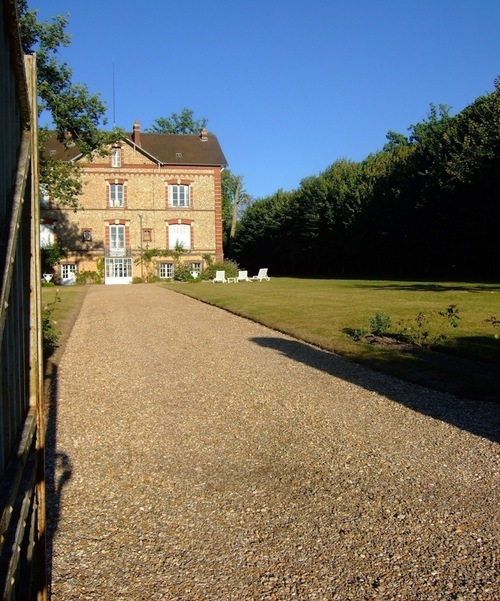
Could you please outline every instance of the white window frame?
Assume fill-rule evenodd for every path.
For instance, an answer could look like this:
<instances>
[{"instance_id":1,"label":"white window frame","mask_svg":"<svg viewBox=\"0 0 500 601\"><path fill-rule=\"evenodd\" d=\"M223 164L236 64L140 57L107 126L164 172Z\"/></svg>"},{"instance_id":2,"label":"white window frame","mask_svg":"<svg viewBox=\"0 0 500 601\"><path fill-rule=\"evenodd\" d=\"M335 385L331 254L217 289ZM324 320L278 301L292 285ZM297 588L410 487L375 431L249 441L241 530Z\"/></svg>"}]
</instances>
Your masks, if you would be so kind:
<instances>
[{"instance_id":1,"label":"white window frame","mask_svg":"<svg viewBox=\"0 0 500 601\"><path fill-rule=\"evenodd\" d=\"M62 281L72 279L76 276L77 271L77 267L76 263L62 263L60 267L61 267L61 277Z\"/></svg>"},{"instance_id":2,"label":"white window frame","mask_svg":"<svg viewBox=\"0 0 500 601\"><path fill-rule=\"evenodd\" d=\"M109 207L114 208L124 208L124 196L125 192L123 183L109 183Z\"/></svg>"},{"instance_id":3,"label":"white window frame","mask_svg":"<svg viewBox=\"0 0 500 601\"><path fill-rule=\"evenodd\" d=\"M170 279L174 277L174 263L172 262L162 262L158 264L159 270L159 277L162 279Z\"/></svg>"},{"instance_id":4,"label":"white window frame","mask_svg":"<svg viewBox=\"0 0 500 601\"><path fill-rule=\"evenodd\" d=\"M112 167L116 168L120 168L122 164L121 156L121 152L122 152L120 147L113 147L111 153L111 163Z\"/></svg>"},{"instance_id":5,"label":"white window frame","mask_svg":"<svg viewBox=\"0 0 500 601\"><path fill-rule=\"evenodd\" d=\"M132 260L127 258L105 258L105 278L132 278Z\"/></svg>"},{"instance_id":6,"label":"white window frame","mask_svg":"<svg viewBox=\"0 0 500 601\"><path fill-rule=\"evenodd\" d=\"M168 232L169 250L175 250L177 244L182 244L182 248L185 250L191 250L191 226L187 224L170 224L168 227Z\"/></svg>"},{"instance_id":7,"label":"white window frame","mask_svg":"<svg viewBox=\"0 0 500 601\"><path fill-rule=\"evenodd\" d=\"M111 257L120 257L125 256L126 230L124 225L109 225L109 249Z\"/></svg>"},{"instance_id":8,"label":"white window frame","mask_svg":"<svg viewBox=\"0 0 500 601\"><path fill-rule=\"evenodd\" d=\"M39 188L40 206L41 208L45 208L45 209L50 207L50 198L48 190L48 186L45 184L40 184Z\"/></svg>"},{"instance_id":9,"label":"white window frame","mask_svg":"<svg viewBox=\"0 0 500 601\"><path fill-rule=\"evenodd\" d=\"M40 226L40 247L43 248L51 247L55 245L55 231L54 224L41 223Z\"/></svg>"},{"instance_id":10,"label":"white window frame","mask_svg":"<svg viewBox=\"0 0 500 601\"><path fill-rule=\"evenodd\" d=\"M190 186L183 184L170 184L168 187L168 201L169 207L178 208L190 208Z\"/></svg>"}]
</instances>

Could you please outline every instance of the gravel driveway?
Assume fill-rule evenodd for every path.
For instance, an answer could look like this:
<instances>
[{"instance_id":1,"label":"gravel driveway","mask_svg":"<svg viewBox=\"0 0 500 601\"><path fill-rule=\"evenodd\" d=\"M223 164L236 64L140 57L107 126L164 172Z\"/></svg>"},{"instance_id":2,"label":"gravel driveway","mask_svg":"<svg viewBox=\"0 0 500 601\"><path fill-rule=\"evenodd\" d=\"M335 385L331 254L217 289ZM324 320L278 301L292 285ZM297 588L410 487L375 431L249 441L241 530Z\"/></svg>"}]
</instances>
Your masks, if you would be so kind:
<instances>
[{"instance_id":1,"label":"gravel driveway","mask_svg":"<svg viewBox=\"0 0 500 601\"><path fill-rule=\"evenodd\" d=\"M57 431L48 436L50 546L53 600L305 600L438 599L491 600L500 598L498 565L499 535L499 405L464 401L377 374L264 327L154 285L90 287L58 368L51 415Z\"/></svg>"}]
</instances>

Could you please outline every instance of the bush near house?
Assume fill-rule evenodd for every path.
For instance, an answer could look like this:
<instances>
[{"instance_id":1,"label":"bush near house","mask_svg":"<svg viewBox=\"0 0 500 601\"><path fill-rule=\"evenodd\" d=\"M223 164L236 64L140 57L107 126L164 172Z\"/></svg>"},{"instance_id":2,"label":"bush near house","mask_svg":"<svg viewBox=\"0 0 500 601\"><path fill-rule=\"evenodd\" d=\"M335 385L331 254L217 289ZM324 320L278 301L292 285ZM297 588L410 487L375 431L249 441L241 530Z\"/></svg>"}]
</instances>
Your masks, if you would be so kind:
<instances>
[{"instance_id":1,"label":"bush near house","mask_svg":"<svg viewBox=\"0 0 500 601\"><path fill-rule=\"evenodd\" d=\"M215 276L217 271L225 271L226 277L236 277L238 274L238 267L237 263L229 260L225 260L224 262L220 262L214 263L210 265L202 272L201 277L202 280L212 280Z\"/></svg>"}]
</instances>

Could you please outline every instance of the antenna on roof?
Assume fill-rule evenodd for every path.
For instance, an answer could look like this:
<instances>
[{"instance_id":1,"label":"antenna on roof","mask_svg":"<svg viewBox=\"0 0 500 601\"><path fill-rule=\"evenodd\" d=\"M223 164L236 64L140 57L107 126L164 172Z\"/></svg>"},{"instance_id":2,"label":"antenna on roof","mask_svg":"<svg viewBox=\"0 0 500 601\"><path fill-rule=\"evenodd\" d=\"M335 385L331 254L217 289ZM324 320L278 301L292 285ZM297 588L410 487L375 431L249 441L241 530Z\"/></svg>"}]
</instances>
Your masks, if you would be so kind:
<instances>
[{"instance_id":1,"label":"antenna on roof","mask_svg":"<svg viewBox=\"0 0 500 601\"><path fill-rule=\"evenodd\" d=\"M116 125L115 112L115 64L113 59L112 66L112 103L113 123L113 129Z\"/></svg>"}]
</instances>

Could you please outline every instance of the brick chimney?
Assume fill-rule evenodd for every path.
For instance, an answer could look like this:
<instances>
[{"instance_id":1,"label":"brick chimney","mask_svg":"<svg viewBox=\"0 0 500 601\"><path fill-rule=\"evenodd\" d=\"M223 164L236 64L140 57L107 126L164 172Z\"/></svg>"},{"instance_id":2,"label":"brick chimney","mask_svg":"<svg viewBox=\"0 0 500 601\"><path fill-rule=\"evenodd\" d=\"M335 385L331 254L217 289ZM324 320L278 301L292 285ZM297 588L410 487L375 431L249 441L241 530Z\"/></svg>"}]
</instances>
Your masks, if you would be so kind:
<instances>
[{"instance_id":1,"label":"brick chimney","mask_svg":"<svg viewBox=\"0 0 500 601\"><path fill-rule=\"evenodd\" d=\"M200 132L199 138L200 136L201 141L205 142L208 141L208 134L206 129L204 127Z\"/></svg>"},{"instance_id":2,"label":"brick chimney","mask_svg":"<svg viewBox=\"0 0 500 601\"><path fill-rule=\"evenodd\" d=\"M133 125L132 141L138 146L141 146L140 137L140 121L136 120Z\"/></svg>"}]
</instances>

